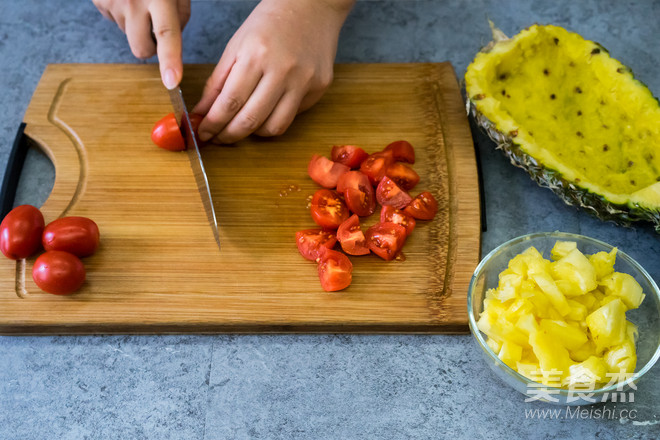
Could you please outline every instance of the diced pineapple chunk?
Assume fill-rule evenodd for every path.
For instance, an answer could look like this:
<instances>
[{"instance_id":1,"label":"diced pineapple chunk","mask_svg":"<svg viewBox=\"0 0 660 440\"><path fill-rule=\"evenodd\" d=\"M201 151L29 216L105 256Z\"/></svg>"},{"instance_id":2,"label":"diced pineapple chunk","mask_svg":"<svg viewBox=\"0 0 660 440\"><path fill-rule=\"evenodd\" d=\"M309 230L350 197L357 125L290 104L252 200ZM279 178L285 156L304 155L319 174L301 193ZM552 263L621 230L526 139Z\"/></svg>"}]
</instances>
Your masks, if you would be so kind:
<instances>
[{"instance_id":1,"label":"diced pineapple chunk","mask_svg":"<svg viewBox=\"0 0 660 440\"><path fill-rule=\"evenodd\" d=\"M625 374L634 373L637 357L636 359L636 354L634 342L630 340L627 340L621 344L611 348L604 354L604 360L608 367L610 373Z\"/></svg>"},{"instance_id":2,"label":"diced pineapple chunk","mask_svg":"<svg viewBox=\"0 0 660 440\"><path fill-rule=\"evenodd\" d=\"M587 342L587 335L579 329L569 325L565 322L556 320L542 319L539 324L539 328L550 336L552 337L564 347L569 350L577 349Z\"/></svg>"},{"instance_id":3,"label":"diced pineapple chunk","mask_svg":"<svg viewBox=\"0 0 660 440\"><path fill-rule=\"evenodd\" d=\"M617 272L609 275L602 279L600 283L603 286L605 294L609 296L612 295L621 298L628 309L633 309L639 307L645 296L643 292L642 288L635 278L628 274Z\"/></svg>"},{"instance_id":4,"label":"diced pineapple chunk","mask_svg":"<svg viewBox=\"0 0 660 440\"><path fill-rule=\"evenodd\" d=\"M569 299L567 301L571 310L567 316L567 318L572 320L579 321L584 321L588 313L587 308L583 303Z\"/></svg>"},{"instance_id":5,"label":"diced pineapple chunk","mask_svg":"<svg viewBox=\"0 0 660 440\"><path fill-rule=\"evenodd\" d=\"M579 290L580 294L586 293L596 288L597 284L596 272L586 256L577 249L574 249L557 261L551 264L551 272L555 279L565 280L570 282L576 286Z\"/></svg>"},{"instance_id":6,"label":"diced pineapple chunk","mask_svg":"<svg viewBox=\"0 0 660 440\"><path fill-rule=\"evenodd\" d=\"M498 354L498 357L506 364L512 368L515 368L517 362L521 360L522 356L522 348L521 346L510 341L504 341Z\"/></svg>"},{"instance_id":7,"label":"diced pineapple chunk","mask_svg":"<svg viewBox=\"0 0 660 440\"><path fill-rule=\"evenodd\" d=\"M550 302L559 313L563 316L567 315L570 311L570 308L565 297L559 289L550 275L544 272L540 273L535 273L531 276L541 290L547 297Z\"/></svg>"},{"instance_id":8,"label":"diced pineapple chunk","mask_svg":"<svg viewBox=\"0 0 660 440\"><path fill-rule=\"evenodd\" d=\"M557 241L553 247L551 251L551 256L554 261L561 259L573 250L577 249L577 243L572 241Z\"/></svg>"},{"instance_id":9,"label":"diced pineapple chunk","mask_svg":"<svg viewBox=\"0 0 660 440\"><path fill-rule=\"evenodd\" d=\"M586 320L589 330L598 350L609 347L621 344L626 338L627 323L625 315L626 307L620 299L616 298L615 300L609 302L587 316Z\"/></svg>"},{"instance_id":10,"label":"diced pineapple chunk","mask_svg":"<svg viewBox=\"0 0 660 440\"><path fill-rule=\"evenodd\" d=\"M572 364L569 368L569 376L565 384L569 386L574 385L594 384L605 382L607 382L606 376L608 371L608 366L602 357L591 356L581 363Z\"/></svg>"},{"instance_id":11,"label":"diced pineapple chunk","mask_svg":"<svg viewBox=\"0 0 660 440\"><path fill-rule=\"evenodd\" d=\"M574 361L581 362L587 359L592 356L598 356L602 355L602 351L597 351L595 343L591 340L589 340L580 347L576 349L568 351L570 356Z\"/></svg>"},{"instance_id":12,"label":"diced pineapple chunk","mask_svg":"<svg viewBox=\"0 0 660 440\"><path fill-rule=\"evenodd\" d=\"M532 347L534 354L538 358L541 369L544 373L549 372L555 372L562 378L568 375L568 369L571 362L567 349L563 346L552 336L542 330L532 333L529 337L529 343Z\"/></svg>"},{"instance_id":13,"label":"diced pineapple chunk","mask_svg":"<svg viewBox=\"0 0 660 440\"><path fill-rule=\"evenodd\" d=\"M535 318L531 313L526 313L521 315L518 319L515 324L517 328L528 336L537 331L539 327Z\"/></svg>"},{"instance_id":14,"label":"diced pineapple chunk","mask_svg":"<svg viewBox=\"0 0 660 440\"><path fill-rule=\"evenodd\" d=\"M614 265L616 257L617 249L613 248L609 253L602 251L595 254L589 256L589 260L596 272L596 275L599 280L608 275L614 272Z\"/></svg>"},{"instance_id":15,"label":"diced pineapple chunk","mask_svg":"<svg viewBox=\"0 0 660 440\"><path fill-rule=\"evenodd\" d=\"M486 342L486 343L491 349L496 354L498 354L501 348L502 344L502 343L490 337L489 336Z\"/></svg>"}]
</instances>

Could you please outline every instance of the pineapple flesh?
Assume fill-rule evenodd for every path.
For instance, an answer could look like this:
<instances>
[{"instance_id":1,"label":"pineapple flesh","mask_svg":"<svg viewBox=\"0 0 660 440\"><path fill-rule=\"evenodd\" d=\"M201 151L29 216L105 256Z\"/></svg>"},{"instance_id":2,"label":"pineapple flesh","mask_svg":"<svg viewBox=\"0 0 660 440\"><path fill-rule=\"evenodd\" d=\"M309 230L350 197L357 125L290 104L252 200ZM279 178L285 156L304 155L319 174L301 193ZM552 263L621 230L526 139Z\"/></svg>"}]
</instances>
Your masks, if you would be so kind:
<instances>
[{"instance_id":1,"label":"pineapple flesh","mask_svg":"<svg viewBox=\"0 0 660 440\"><path fill-rule=\"evenodd\" d=\"M514 165L524 168L539 184L550 188L567 203L580 206L603 219L625 224L638 220L648 220L655 224L656 231L660 232L660 104L644 84L635 79L630 69L611 57L602 46L557 26L533 25L511 39L501 38L477 55L466 71L465 82L468 109L479 124L509 157Z\"/></svg>"},{"instance_id":2,"label":"pineapple flesh","mask_svg":"<svg viewBox=\"0 0 660 440\"><path fill-rule=\"evenodd\" d=\"M638 328L626 318L626 311L638 307L644 299L642 289L633 276L615 271L616 249L587 256L577 248L576 242L557 241L551 252L551 260L546 260L533 246L511 259L507 268L500 273L498 286L487 291L483 309L476 326L487 335L487 344L505 364L526 377L549 386L564 387L591 385L596 386L608 383L611 374L633 373L636 365L635 342ZM565 294L560 286L571 286L570 294Z\"/></svg>"}]
</instances>

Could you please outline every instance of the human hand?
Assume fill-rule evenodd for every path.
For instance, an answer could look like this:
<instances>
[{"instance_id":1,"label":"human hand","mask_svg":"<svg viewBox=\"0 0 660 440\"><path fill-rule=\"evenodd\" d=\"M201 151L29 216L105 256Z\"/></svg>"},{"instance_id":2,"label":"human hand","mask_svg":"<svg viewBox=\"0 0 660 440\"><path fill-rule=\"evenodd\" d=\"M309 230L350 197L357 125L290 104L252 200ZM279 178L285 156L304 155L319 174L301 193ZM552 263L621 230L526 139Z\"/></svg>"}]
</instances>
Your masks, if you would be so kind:
<instances>
[{"instance_id":1,"label":"human hand","mask_svg":"<svg viewBox=\"0 0 660 440\"><path fill-rule=\"evenodd\" d=\"M229 41L216 67L207 82L200 101L192 111L205 116L199 126L198 135L202 141L211 140L218 143L232 143L253 133L263 136L280 135L289 127L297 113L306 110L318 101L333 80L333 67L340 30L355 0L262 0Z\"/></svg>"},{"instance_id":2,"label":"human hand","mask_svg":"<svg viewBox=\"0 0 660 440\"><path fill-rule=\"evenodd\" d=\"M190 0L91 0L104 17L116 23L121 30L125 33L132 52L137 58L144 59L158 54L161 77L165 86L169 89L176 87L181 80L183 74L181 33L190 17Z\"/></svg>"}]
</instances>

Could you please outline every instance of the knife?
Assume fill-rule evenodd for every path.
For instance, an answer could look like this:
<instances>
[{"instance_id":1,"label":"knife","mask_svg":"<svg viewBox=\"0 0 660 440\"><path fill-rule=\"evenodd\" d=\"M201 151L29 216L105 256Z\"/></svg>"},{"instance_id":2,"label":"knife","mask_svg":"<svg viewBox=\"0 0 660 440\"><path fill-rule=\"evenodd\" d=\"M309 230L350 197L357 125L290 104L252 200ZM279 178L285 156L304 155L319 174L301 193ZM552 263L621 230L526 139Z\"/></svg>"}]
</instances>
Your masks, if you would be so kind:
<instances>
[{"instance_id":1,"label":"knife","mask_svg":"<svg viewBox=\"0 0 660 440\"><path fill-rule=\"evenodd\" d=\"M203 163L199 148L180 87L173 88L175 89L168 90L170 99L174 109L174 113L176 120L184 135L186 146L186 152L190 161L193 173L204 208L216 242L220 249L220 241L217 221L207 176Z\"/></svg>"}]
</instances>

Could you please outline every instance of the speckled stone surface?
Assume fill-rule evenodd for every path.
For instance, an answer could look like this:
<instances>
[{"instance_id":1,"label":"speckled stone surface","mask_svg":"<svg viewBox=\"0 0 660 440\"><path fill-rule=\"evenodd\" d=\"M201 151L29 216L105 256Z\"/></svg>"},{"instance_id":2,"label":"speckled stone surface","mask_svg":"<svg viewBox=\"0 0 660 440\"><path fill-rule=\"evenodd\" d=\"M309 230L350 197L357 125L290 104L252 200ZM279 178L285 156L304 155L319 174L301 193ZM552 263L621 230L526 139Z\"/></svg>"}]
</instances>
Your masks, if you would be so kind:
<instances>
[{"instance_id":1,"label":"speckled stone surface","mask_svg":"<svg viewBox=\"0 0 660 440\"><path fill-rule=\"evenodd\" d=\"M569 417L564 408L540 403L524 403L524 397L503 384L489 371L470 335L191 335L169 336L0 337L0 439L387 439L494 438L655 439L660 437L660 366L652 369L635 394L635 403L597 404L603 416ZM359 0L341 35L337 62L452 62L460 78L478 49L489 40L488 17L510 35L535 22L559 24L603 44L659 96L660 1L552 1L373 1ZM50 0L0 0L0 109L0 169L6 164L13 138L45 65L60 62L135 62L121 32L101 17L90 1ZM483 167L488 231L483 234L483 254L504 241L527 232L556 229L584 233L616 245L644 263L651 275L660 281L660 237L647 226L629 230L601 222L564 204L548 190L537 187L523 171L513 168L488 139L476 131L475 140ZM248 1L193 1L193 16L184 33L185 63L216 63L229 37L256 4ZM54 174L52 164L39 153L30 152L16 201L40 205L47 197ZM526 411L560 408L560 419L526 415Z\"/></svg>"}]
</instances>

